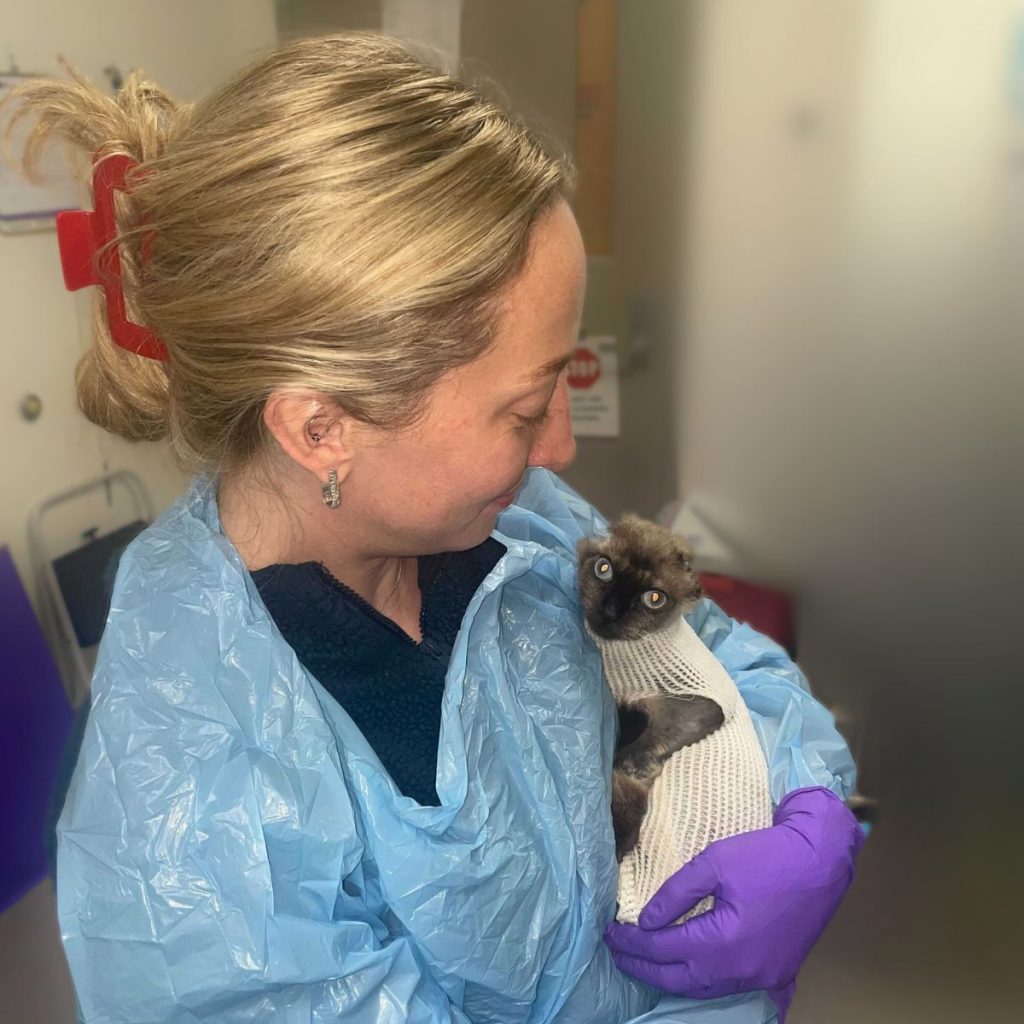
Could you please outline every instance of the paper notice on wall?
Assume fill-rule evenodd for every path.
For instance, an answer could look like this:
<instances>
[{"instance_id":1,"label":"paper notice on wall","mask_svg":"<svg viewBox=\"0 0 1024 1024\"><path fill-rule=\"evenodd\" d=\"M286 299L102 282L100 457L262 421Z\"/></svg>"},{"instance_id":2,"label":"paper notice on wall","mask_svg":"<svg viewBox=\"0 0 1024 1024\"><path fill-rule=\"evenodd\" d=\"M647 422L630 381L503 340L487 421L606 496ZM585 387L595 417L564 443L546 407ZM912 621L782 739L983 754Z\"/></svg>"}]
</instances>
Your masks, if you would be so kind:
<instances>
[{"instance_id":1,"label":"paper notice on wall","mask_svg":"<svg viewBox=\"0 0 1024 1024\"><path fill-rule=\"evenodd\" d=\"M571 416L574 434L579 437L618 437L620 432L618 363L614 337L586 337L581 340L568 367L568 381L571 405Z\"/></svg>"},{"instance_id":2,"label":"paper notice on wall","mask_svg":"<svg viewBox=\"0 0 1024 1024\"><path fill-rule=\"evenodd\" d=\"M459 69L461 16L463 0L383 0L381 7L383 32L414 44L419 44L437 56L447 72L457 74Z\"/></svg>"}]
</instances>

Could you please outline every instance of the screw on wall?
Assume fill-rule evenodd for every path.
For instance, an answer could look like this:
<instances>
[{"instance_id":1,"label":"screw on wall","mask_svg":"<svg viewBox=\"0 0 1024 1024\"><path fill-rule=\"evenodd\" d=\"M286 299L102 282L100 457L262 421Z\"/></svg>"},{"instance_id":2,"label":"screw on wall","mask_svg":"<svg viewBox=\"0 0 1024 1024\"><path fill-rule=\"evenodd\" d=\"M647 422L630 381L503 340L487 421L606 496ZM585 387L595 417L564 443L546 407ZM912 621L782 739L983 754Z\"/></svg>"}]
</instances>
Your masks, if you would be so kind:
<instances>
[{"instance_id":1,"label":"screw on wall","mask_svg":"<svg viewBox=\"0 0 1024 1024\"><path fill-rule=\"evenodd\" d=\"M23 419L28 422L33 422L40 418L43 410L43 404L41 398L35 394L29 393L24 396L19 407L20 413Z\"/></svg>"}]
</instances>

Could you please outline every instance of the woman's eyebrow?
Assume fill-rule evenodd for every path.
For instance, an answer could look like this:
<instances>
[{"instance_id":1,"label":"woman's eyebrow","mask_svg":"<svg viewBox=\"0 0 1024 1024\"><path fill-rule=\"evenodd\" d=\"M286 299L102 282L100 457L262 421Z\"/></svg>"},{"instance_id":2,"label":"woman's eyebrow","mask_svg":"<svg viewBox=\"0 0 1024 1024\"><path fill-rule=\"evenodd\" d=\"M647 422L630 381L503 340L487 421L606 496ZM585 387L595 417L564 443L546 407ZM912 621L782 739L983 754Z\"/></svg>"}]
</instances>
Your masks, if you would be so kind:
<instances>
[{"instance_id":1,"label":"woman's eyebrow","mask_svg":"<svg viewBox=\"0 0 1024 1024\"><path fill-rule=\"evenodd\" d=\"M549 376L560 372L571 360L573 356L572 352L549 361L528 375L525 380L531 383L539 383Z\"/></svg>"}]
</instances>

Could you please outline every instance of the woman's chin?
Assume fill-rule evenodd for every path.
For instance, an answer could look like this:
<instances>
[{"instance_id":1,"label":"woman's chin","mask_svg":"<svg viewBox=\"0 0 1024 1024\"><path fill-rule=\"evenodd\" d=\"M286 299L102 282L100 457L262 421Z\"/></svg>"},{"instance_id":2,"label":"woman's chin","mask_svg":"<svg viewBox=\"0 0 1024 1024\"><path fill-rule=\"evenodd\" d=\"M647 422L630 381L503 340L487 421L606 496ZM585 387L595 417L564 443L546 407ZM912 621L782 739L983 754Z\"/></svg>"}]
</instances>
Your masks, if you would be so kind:
<instances>
[{"instance_id":1,"label":"woman's chin","mask_svg":"<svg viewBox=\"0 0 1024 1024\"><path fill-rule=\"evenodd\" d=\"M508 507L513 504L523 483L521 479L512 489L496 498L492 501L488 507L492 507L500 511Z\"/></svg>"},{"instance_id":2,"label":"woman's chin","mask_svg":"<svg viewBox=\"0 0 1024 1024\"><path fill-rule=\"evenodd\" d=\"M513 491L496 499L490 503L489 507L494 509L499 512L512 505L515 499L515 492Z\"/></svg>"},{"instance_id":3,"label":"woman's chin","mask_svg":"<svg viewBox=\"0 0 1024 1024\"><path fill-rule=\"evenodd\" d=\"M444 550L451 551L465 551L478 546L488 539L495 528L496 523L500 509L492 502L487 505L476 517L472 522L465 525L457 535L451 536Z\"/></svg>"}]
</instances>

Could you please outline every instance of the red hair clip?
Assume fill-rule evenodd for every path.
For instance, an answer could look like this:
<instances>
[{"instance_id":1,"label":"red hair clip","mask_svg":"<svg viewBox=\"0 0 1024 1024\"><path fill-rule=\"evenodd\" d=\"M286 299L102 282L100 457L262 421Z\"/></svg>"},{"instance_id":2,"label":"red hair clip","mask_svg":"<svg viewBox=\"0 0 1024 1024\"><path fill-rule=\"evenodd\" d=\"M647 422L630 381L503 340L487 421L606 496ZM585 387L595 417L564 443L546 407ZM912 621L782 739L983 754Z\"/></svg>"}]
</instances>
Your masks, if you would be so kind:
<instances>
[{"instance_id":1,"label":"red hair clip","mask_svg":"<svg viewBox=\"0 0 1024 1024\"><path fill-rule=\"evenodd\" d=\"M126 191L126 174L139 164L127 155L113 155L103 159L94 167L93 186L95 212L85 210L65 211L57 215L56 225L64 279L67 290L72 291L91 285L99 285L106 295L106 311L112 339L119 347L148 358L165 361L169 358L164 344L149 330L128 320L126 315L119 247L113 243L116 237L116 224L113 191Z\"/></svg>"}]
</instances>

